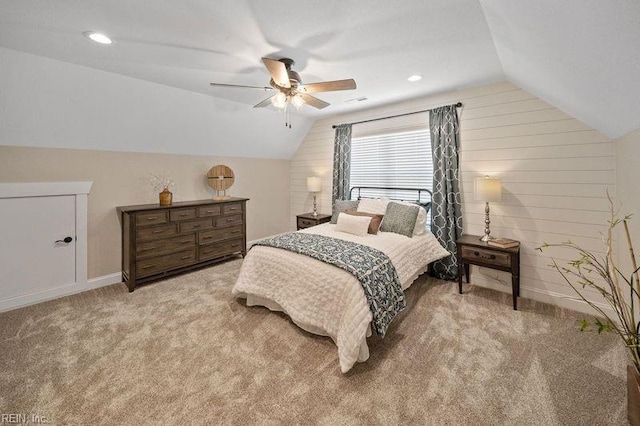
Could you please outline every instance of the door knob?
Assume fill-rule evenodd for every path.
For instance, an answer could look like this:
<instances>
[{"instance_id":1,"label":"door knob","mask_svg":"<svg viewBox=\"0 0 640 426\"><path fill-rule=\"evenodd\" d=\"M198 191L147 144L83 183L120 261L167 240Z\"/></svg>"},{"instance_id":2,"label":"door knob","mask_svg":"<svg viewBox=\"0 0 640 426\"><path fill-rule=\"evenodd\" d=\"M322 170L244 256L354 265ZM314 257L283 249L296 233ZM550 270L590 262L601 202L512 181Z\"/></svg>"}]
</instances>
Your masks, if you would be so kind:
<instances>
[{"instance_id":1,"label":"door knob","mask_svg":"<svg viewBox=\"0 0 640 426\"><path fill-rule=\"evenodd\" d=\"M69 236L68 236L61 240L56 240L55 243L67 243L67 244L73 241L73 238Z\"/></svg>"}]
</instances>

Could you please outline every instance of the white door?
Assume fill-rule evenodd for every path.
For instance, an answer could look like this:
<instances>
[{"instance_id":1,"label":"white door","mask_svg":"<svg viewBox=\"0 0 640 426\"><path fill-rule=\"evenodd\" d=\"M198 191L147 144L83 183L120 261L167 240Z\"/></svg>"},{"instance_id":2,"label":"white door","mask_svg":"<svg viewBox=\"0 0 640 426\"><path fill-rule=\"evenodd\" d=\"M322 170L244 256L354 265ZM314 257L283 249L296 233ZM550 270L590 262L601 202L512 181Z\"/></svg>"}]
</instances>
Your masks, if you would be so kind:
<instances>
[{"instance_id":1,"label":"white door","mask_svg":"<svg viewBox=\"0 0 640 426\"><path fill-rule=\"evenodd\" d=\"M0 301L53 289L75 283L76 240L75 235L76 219L75 196L48 196L17 198L0 198Z\"/></svg>"}]
</instances>

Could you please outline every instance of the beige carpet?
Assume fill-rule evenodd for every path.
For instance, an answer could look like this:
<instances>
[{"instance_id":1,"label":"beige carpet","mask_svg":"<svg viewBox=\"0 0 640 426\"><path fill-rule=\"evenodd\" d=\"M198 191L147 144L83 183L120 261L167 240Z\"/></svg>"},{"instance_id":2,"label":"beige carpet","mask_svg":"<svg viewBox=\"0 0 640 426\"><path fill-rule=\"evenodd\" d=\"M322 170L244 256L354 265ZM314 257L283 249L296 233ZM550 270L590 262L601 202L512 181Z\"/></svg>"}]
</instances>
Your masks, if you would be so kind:
<instances>
[{"instance_id":1,"label":"beige carpet","mask_svg":"<svg viewBox=\"0 0 640 426\"><path fill-rule=\"evenodd\" d=\"M314 336L300 330L286 316L234 300L230 292L242 261L236 260L207 269L141 287L129 295L122 284L0 314L0 412L45 416L53 424L257 424L511 424L516 425L626 424L625 352L614 336L578 332L576 320L579 315L522 299L518 313L511 309L510 295L469 286L466 295L457 295L454 284L421 277L408 292L410 309L397 318L385 339L370 338L371 358L344 375L340 373L336 348L328 338Z\"/></svg>"}]
</instances>

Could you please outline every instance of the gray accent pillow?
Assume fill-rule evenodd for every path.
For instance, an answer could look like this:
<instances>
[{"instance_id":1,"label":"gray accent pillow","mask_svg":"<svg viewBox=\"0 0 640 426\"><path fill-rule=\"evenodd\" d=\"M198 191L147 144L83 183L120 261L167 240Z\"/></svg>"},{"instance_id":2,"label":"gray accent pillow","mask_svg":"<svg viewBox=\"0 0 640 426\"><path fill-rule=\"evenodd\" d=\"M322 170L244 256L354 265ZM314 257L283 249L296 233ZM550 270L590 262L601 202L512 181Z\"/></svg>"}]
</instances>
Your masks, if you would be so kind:
<instances>
[{"instance_id":1,"label":"gray accent pillow","mask_svg":"<svg viewBox=\"0 0 640 426\"><path fill-rule=\"evenodd\" d=\"M356 210L359 204L359 200L335 200L333 209L332 216L330 223L335 225L337 222L339 213L344 212L348 210Z\"/></svg>"},{"instance_id":2,"label":"gray accent pillow","mask_svg":"<svg viewBox=\"0 0 640 426\"><path fill-rule=\"evenodd\" d=\"M419 211L419 207L416 205L407 205L394 202L390 202L387 206L387 209L380 227L380 231L387 232L392 232L407 236L411 238L412 237Z\"/></svg>"}]
</instances>

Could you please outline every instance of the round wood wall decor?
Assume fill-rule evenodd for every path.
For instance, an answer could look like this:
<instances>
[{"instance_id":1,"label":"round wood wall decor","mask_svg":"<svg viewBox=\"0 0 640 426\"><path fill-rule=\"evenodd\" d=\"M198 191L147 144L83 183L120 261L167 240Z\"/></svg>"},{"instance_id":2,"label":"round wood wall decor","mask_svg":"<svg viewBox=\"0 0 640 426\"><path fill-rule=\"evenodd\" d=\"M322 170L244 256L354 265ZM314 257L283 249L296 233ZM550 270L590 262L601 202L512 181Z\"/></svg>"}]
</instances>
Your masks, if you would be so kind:
<instances>
[{"instance_id":1,"label":"round wood wall decor","mask_svg":"<svg viewBox=\"0 0 640 426\"><path fill-rule=\"evenodd\" d=\"M209 186L216 190L217 195L213 199L226 199L231 197L226 195L226 191L233 185L235 177L234 173L231 168L225 165L215 165L207 172L207 179ZM223 191L223 195L219 194Z\"/></svg>"}]
</instances>

